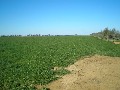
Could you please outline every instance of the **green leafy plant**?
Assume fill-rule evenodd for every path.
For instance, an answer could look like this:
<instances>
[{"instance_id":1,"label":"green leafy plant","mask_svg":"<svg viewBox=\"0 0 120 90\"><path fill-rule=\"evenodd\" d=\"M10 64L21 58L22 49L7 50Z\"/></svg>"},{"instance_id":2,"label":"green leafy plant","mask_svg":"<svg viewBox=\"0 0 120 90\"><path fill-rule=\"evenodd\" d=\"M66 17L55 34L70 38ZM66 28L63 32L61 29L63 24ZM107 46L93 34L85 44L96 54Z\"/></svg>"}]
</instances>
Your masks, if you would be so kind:
<instances>
[{"instance_id":1,"label":"green leafy plant","mask_svg":"<svg viewBox=\"0 0 120 90\"><path fill-rule=\"evenodd\" d=\"M65 67L69 65L74 63L77 60L85 56L87 56L97 54L102 55L115 56L120 57L120 45L116 45L111 42L102 40L91 36L48 36L50 37L45 36L43 37L0 37L0 85L0 89L3 90L31 90L29 89L34 90L34 85L39 84L43 85L51 82L57 79L56 75L63 75L68 73L69 72L64 69L63 69L56 71L52 70L53 67Z\"/></svg>"}]
</instances>

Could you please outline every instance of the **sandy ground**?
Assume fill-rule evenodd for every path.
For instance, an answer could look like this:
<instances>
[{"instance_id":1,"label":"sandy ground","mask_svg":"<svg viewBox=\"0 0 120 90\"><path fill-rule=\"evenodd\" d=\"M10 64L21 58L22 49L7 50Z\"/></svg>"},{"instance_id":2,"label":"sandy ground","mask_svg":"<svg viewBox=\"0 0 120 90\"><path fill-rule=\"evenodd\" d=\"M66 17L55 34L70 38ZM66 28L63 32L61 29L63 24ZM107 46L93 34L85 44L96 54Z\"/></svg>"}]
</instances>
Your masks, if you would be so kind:
<instances>
[{"instance_id":1,"label":"sandy ground","mask_svg":"<svg viewBox=\"0 0 120 90\"><path fill-rule=\"evenodd\" d=\"M114 44L120 44L120 42L114 42Z\"/></svg>"},{"instance_id":2,"label":"sandy ground","mask_svg":"<svg viewBox=\"0 0 120 90\"><path fill-rule=\"evenodd\" d=\"M64 76L60 79L52 82L53 83L48 84L47 87L48 88L51 90L120 90L120 57L114 57L102 56L97 55L87 58L78 61L72 65L68 66L66 69L72 72L70 73L72 74L68 74ZM39 89L40 87L38 84L37 88Z\"/></svg>"}]
</instances>

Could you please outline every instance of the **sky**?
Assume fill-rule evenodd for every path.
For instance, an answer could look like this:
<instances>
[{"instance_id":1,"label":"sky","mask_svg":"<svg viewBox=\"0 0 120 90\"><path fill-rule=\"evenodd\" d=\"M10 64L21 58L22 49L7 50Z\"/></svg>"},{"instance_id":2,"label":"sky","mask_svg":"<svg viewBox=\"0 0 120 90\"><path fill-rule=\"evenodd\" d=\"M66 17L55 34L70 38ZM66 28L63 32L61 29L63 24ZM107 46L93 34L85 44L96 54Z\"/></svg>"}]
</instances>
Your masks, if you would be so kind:
<instances>
[{"instance_id":1,"label":"sky","mask_svg":"<svg viewBox=\"0 0 120 90\"><path fill-rule=\"evenodd\" d=\"M113 28L117 28L115 29L120 30L120 0L0 0L0 35L16 35L39 34L44 35L48 34L55 35L72 35L76 34L81 35L88 35L92 33L101 31L102 30L107 27L111 29Z\"/></svg>"}]
</instances>

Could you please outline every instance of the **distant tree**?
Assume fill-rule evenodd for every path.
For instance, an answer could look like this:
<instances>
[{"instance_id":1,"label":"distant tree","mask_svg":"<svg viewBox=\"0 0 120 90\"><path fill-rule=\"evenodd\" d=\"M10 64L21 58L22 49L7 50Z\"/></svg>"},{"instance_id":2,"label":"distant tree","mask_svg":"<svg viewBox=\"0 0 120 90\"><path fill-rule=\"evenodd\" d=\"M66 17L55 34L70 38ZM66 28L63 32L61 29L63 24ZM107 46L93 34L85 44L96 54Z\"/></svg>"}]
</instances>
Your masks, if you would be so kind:
<instances>
[{"instance_id":1,"label":"distant tree","mask_svg":"<svg viewBox=\"0 0 120 90\"><path fill-rule=\"evenodd\" d=\"M109 36L109 32L110 33L108 28L105 28L103 31L103 37L108 40Z\"/></svg>"},{"instance_id":2,"label":"distant tree","mask_svg":"<svg viewBox=\"0 0 120 90\"><path fill-rule=\"evenodd\" d=\"M38 36L38 34L34 35L37 36Z\"/></svg>"},{"instance_id":3,"label":"distant tree","mask_svg":"<svg viewBox=\"0 0 120 90\"><path fill-rule=\"evenodd\" d=\"M96 33L92 33L91 35L96 37L104 39L111 40L113 39L114 40L112 41L117 40L119 39L120 41L120 32L114 28L112 29L105 28L105 29L100 32Z\"/></svg>"},{"instance_id":4,"label":"distant tree","mask_svg":"<svg viewBox=\"0 0 120 90\"><path fill-rule=\"evenodd\" d=\"M114 40L115 39L116 29L114 27L110 32L109 38Z\"/></svg>"},{"instance_id":5,"label":"distant tree","mask_svg":"<svg viewBox=\"0 0 120 90\"><path fill-rule=\"evenodd\" d=\"M23 35L18 35L20 37Z\"/></svg>"},{"instance_id":6,"label":"distant tree","mask_svg":"<svg viewBox=\"0 0 120 90\"><path fill-rule=\"evenodd\" d=\"M115 37L117 40L120 39L120 32L116 30L115 35Z\"/></svg>"}]
</instances>

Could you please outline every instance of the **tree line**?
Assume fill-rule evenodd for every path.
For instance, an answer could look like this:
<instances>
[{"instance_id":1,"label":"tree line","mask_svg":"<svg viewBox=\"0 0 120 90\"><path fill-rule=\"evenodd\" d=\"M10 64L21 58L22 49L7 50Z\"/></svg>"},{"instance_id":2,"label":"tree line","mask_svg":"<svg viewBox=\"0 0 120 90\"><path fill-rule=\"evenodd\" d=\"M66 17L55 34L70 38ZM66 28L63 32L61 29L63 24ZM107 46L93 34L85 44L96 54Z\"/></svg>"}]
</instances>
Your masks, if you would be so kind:
<instances>
[{"instance_id":1,"label":"tree line","mask_svg":"<svg viewBox=\"0 0 120 90\"><path fill-rule=\"evenodd\" d=\"M92 33L91 35L102 39L109 40L114 40L112 41L116 40L120 40L120 32L114 28L112 29L106 28L101 31L102 32Z\"/></svg>"},{"instance_id":2,"label":"tree line","mask_svg":"<svg viewBox=\"0 0 120 90\"><path fill-rule=\"evenodd\" d=\"M43 36L79 36L77 34L71 35L53 35L49 34L47 35L35 34L27 34L29 35L24 35L24 36L28 37L32 37ZM22 37L23 35L1 35L0 37Z\"/></svg>"}]
</instances>

